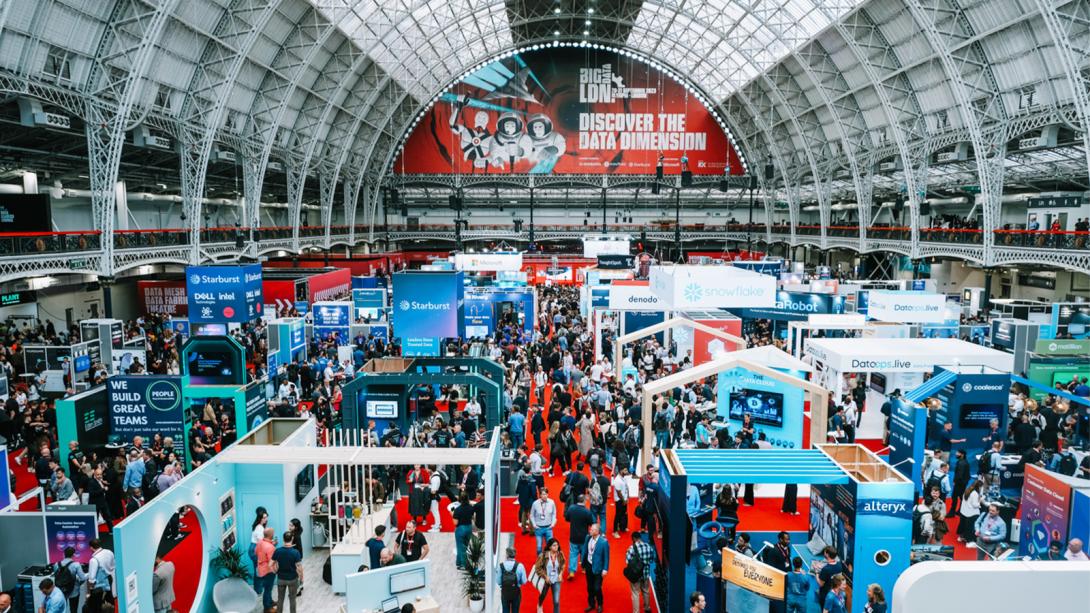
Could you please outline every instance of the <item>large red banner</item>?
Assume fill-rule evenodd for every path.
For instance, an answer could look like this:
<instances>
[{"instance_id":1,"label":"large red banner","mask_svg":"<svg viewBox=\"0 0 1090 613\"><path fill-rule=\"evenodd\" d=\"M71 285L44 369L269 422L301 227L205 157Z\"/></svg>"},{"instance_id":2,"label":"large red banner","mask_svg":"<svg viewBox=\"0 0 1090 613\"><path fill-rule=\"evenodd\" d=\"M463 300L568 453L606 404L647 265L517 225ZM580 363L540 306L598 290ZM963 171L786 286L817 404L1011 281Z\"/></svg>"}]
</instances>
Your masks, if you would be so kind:
<instances>
[{"instance_id":1,"label":"large red banner","mask_svg":"<svg viewBox=\"0 0 1090 613\"><path fill-rule=\"evenodd\" d=\"M665 173L677 174L681 169L704 175L743 174L742 163L715 116L686 87L641 60L609 51L567 47L551 47L494 61L454 85L423 118L407 139L404 152L395 162L395 172L407 174L491 173L576 174L653 174L661 163Z\"/></svg>"},{"instance_id":2,"label":"large red banner","mask_svg":"<svg viewBox=\"0 0 1090 613\"><path fill-rule=\"evenodd\" d=\"M136 285L137 291L137 297L141 314L164 314L170 316L186 316L188 312L188 306L185 280L175 281L137 281Z\"/></svg>"}]
</instances>

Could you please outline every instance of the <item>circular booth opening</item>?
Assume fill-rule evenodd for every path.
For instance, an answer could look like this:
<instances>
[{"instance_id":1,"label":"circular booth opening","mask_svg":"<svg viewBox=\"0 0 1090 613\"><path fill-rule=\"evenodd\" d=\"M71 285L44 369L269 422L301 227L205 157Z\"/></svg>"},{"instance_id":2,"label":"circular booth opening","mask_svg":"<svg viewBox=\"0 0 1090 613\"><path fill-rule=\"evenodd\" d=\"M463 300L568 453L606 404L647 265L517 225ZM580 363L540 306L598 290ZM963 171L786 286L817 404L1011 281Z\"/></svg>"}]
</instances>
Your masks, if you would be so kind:
<instances>
[{"instance_id":1,"label":"circular booth opening","mask_svg":"<svg viewBox=\"0 0 1090 613\"><path fill-rule=\"evenodd\" d=\"M204 574L207 564L201 518L196 508L187 505L175 510L169 519L157 544L153 582L156 592L150 596L158 603L173 595L171 609L180 612L190 612L198 610Z\"/></svg>"}]
</instances>

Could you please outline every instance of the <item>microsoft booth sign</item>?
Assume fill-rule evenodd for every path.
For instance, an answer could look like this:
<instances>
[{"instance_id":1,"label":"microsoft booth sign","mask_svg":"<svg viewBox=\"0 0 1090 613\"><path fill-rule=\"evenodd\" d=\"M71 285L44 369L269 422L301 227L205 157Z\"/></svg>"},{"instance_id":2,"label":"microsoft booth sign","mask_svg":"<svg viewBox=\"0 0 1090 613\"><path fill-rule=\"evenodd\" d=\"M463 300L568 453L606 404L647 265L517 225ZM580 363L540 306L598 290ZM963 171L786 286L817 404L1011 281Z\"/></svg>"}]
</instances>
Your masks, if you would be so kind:
<instances>
[{"instance_id":1,"label":"microsoft booth sign","mask_svg":"<svg viewBox=\"0 0 1090 613\"><path fill-rule=\"evenodd\" d=\"M870 291L867 316L871 319L888 322L907 323L929 323L936 324L945 322L946 298L943 294L914 292L880 291Z\"/></svg>"}]
</instances>

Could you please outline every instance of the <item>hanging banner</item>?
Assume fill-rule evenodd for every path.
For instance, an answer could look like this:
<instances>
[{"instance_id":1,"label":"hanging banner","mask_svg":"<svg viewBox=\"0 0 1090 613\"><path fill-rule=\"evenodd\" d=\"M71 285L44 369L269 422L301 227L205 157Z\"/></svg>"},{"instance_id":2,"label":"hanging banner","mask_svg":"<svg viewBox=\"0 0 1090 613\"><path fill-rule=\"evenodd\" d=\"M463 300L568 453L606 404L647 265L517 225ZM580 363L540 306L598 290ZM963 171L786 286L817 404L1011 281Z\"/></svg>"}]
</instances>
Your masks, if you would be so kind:
<instances>
[{"instance_id":1,"label":"hanging banner","mask_svg":"<svg viewBox=\"0 0 1090 613\"><path fill-rule=\"evenodd\" d=\"M774 277L731 266L710 266L676 265L672 266L652 266L650 270L650 286L653 293L671 310L684 310L704 308L738 308L773 307L776 299L776 281Z\"/></svg>"},{"instance_id":2,"label":"hanging banner","mask_svg":"<svg viewBox=\"0 0 1090 613\"><path fill-rule=\"evenodd\" d=\"M463 272L402 272L393 274L393 305L392 314L394 335L401 338L404 355L437 355L440 339L462 337L464 295Z\"/></svg>"},{"instance_id":3,"label":"hanging banner","mask_svg":"<svg viewBox=\"0 0 1090 613\"><path fill-rule=\"evenodd\" d=\"M608 254L604 253L597 256L597 268L607 270L633 270L635 267L635 256L626 254Z\"/></svg>"},{"instance_id":4,"label":"hanging banner","mask_svg":"<svg viewBox=\"0 0 1090 613\"><path fill-rule=\"evenodd\" d=\"M942 294L911 292L884 291L872 290L868 295L867 316L871 319L882 321L904 323L929 323L938 324L944 322L946 311L946 297Z\"/></svg>"},{"instance_id":5,"label":"hanging banner","mask_svg":"<svg viewBox=\"0 0 1090 613\"><path fill-rule=\"evenodd\" d=\"M156 432L164 437L172 437L176 451L180 458L185 446L184 410L182 405L181 378L177 376L112 376L106 382L110 421L110 435L129 444L138 434L149 441Z\"/></svg>"},{"instance_id":6,"label":"hanging banner","mask_svg":"<svg viewBox=\"0 0 1090 613\"><path fill-rule=\"evenodd\" d=\"M784 600L785 592L786 574L769 565L738 553L728 548L722 548L722 579L771 600Z\"/></svg>"},{"instance_id":7,"label":"hanging banner","mask_svg":"<svg viewBox=\"0 0 1090 613\"><path fill-rule=\"evenodd\" d=\"M456 270L467 271L521 271L523 255L517 252L513 253L497 252L495 253L458 253L454 255L454 266Z\"/></svg>"},{"instance_id":8,"label":"hanging banner","mask_svg":"<svg viewBox=\"0 0 1090 613\"><path fill-rule=\"evenodd\" d=\"M665 303L653 293L647 282L643 281L614 281L609 288L608 308L618 310L636 310L659 311L665 310Z\"/></svg>"},{"instance_id":9,"label":"hanging banner","mask_svg":"<svg viewBox=\"0 0 1090 613\"><path fill-rule=\"evenodd\" d=\"M826 294L778 291L776 297L774 306L769 308L730 309L741 317L749 319L768 319L778 321L806 321L811 314L840 314L844 312L844 297Z\"/></svg>"},{"instance_id":10,"label":"hanging banner","mask_svg":"<svg viewBox=\"0 0 1090 613\"><path fill-rule=\"evenodd\" d=\"M259 263L245 266L189 266L186 270L187 299L190 307L189 318L191 322L198 323L248 322L260 316L262 311L262 272Z\"/></svg>"},{"instance_id":11,"label":"hanging banner","mask_svg":"<svg viewBox=\"0 0 1090 613\"><path fill-rule=\"evenodd\" d=\"M657 165L675 176L683 169L699 175L743 174L743 167L719 120L682 84L636 58L599 48L588 54L585 48L561 46L518 53L487 64L452 86L422 119L393 165L396 173L411 174L644 174L655 174Z\"/></svg>"},{"instance_id":12,"label":"hanging banner","mask_svg":"<svg viewBox=\"0 0 1090 613\"><path fill-rule=\"evenodd\" d=\"M1090 355L1090 340L1084 339L1080 340L1066 339L1037 339L1035 346L1034 353L1040 355L1083 356Z\"/></svg>"}]
</instances>

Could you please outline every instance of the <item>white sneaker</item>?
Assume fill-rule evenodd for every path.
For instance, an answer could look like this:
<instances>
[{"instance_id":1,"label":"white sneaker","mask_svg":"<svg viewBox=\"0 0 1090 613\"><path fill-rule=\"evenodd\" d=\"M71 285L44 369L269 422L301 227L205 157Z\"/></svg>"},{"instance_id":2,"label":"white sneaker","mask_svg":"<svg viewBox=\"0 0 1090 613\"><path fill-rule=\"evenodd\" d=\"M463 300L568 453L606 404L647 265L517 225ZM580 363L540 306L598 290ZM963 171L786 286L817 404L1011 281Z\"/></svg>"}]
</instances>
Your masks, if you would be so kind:
<instances>
[{"instance_id":1,"label":"white sneaker","mask_svg":"<svg viewBox=\"0 0 1090 613\"><path fill-rule=\"evenodd\" d=\"M432 533L439 532L441 531L441 527L437 525L430 527L430 529L426 532Z\"/></svg>"}]
</instances>

